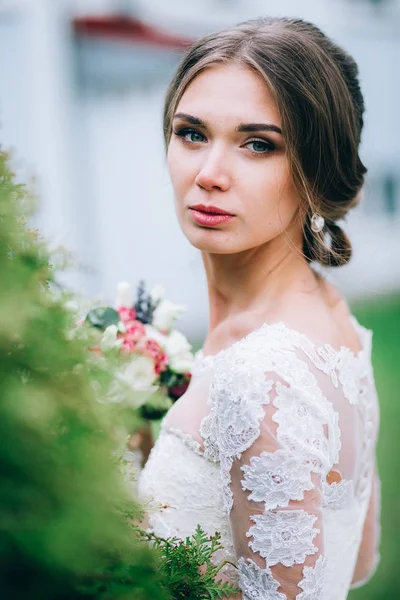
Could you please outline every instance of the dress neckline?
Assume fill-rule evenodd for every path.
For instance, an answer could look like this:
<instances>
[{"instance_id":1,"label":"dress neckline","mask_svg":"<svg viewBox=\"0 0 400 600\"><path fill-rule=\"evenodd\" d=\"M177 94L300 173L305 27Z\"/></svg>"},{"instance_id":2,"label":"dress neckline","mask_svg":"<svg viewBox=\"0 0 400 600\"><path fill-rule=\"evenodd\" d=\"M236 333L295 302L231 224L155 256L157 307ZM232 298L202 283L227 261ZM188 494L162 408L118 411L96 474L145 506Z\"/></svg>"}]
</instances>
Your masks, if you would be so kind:
<instances>
[{"instance_id":1,"label":"dress neckline","mask_svg":"<svg viewBox=\"0 0 400 600\"><path fill-rule=\"evenodd\" d=\"M344 353L356 360L361 360L368 352L372 335L372 331L360 324L354 315L350 314L349 318L358 335L360 343L360 350L355 352L347 346L343 345L338 349L333 347L331 344L321 342L314 340L307 335L294 328L287 326L283 320L271 323L265 322L241 338L214 354L204 354L202 347L195 355L195 363L204 365L211 366L215 360L236 348L253 337L260 334L263 331L280 330L290 336L296 336L297 339L301 339L314 348L317 352L321 350L328 350L330 354L338 357Z\"/></svg>"}]
</instances>

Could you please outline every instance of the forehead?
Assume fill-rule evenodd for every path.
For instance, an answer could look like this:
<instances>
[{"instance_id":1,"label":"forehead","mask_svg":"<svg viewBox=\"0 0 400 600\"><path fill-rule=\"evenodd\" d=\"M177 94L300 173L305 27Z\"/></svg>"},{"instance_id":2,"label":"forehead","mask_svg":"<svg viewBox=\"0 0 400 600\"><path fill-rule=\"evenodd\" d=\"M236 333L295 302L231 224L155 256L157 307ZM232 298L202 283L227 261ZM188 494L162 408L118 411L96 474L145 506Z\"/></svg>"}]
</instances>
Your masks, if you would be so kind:
<instances>
[{"instance_id":1,"label":"forehead","mask_svg":"<svg viewBox=\"0 0 400 600\"><path fill-rule=\"evenodd\" d=\"M225 65L215 65L203 71L193 79L184 92L175 112L185 112L211 122L223 119L224 122L267 122L280 126L280 115L272 93L264 79L251 68L241 64L232 63Z\"/></svg>"}]
</instances>

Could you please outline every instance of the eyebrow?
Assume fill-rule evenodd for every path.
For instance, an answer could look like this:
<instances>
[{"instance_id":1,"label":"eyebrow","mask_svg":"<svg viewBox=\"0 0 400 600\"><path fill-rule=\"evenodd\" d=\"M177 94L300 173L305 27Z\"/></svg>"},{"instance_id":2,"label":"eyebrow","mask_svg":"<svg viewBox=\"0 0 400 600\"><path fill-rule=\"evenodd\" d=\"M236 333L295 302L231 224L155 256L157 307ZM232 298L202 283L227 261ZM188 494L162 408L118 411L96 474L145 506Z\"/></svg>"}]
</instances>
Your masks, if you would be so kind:
<instances>
[{"instance_id":1,"label":"eyebrow","mask_svg":"<svg viewBox=\"0 0 400 600\"><path fill-rule=\"evenodd\" d=\"M260 123L242 123L235 128L235 131L242 132L247 132L270 131L275 132L282 135L282 130L277 126L272 124ZM177 113L174 115L174 119L178 118L187 122L193 125L196 125L207 128L207 124L200 119L192 115L184 113Z\"/></svg>"}]
</instances>

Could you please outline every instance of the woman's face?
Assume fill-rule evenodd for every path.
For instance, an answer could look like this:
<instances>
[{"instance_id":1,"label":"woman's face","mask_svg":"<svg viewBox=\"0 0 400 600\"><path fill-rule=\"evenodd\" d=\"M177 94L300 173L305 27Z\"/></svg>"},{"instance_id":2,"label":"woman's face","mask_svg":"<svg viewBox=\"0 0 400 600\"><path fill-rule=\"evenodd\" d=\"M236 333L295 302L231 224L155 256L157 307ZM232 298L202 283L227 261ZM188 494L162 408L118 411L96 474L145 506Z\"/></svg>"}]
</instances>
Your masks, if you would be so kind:
<instances>
[{"instance_id":1,"label":"woman's face","mask_svg":"<svg viewBox=\"0 0 400 600\"><path fill-rule=\"evenodd\" d=\"M299 206L298 196L293 185L281 130L280 115L272 95L262 78L248 67L232 63L227 65L217 65L202 72L192 81L183 94L173 119L173 131L168 150L168 166L175 194L177 214L181 228L192 245L205 252L231 254L264 245L279 237L289 226ZM296 219L295 229L302 230ZM222 210L229 214L221 215Z\"/></svg>"}]
</instances>

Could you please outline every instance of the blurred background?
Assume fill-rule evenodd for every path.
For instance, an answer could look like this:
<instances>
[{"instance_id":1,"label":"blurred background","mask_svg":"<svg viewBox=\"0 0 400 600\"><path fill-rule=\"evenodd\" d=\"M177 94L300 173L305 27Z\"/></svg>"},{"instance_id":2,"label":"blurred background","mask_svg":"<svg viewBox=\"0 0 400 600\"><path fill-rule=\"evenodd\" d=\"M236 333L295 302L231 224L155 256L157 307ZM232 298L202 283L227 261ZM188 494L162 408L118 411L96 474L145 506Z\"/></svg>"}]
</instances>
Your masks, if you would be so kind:
<instances>
[{"instance_id":1,"label":"blurred background","mask_svg":"<svg viewBox=\"0 0 400 600\"><path fill-rule=\"evenodd\" d=\"M367 108L361 154L369 172L361 204L348 216L347 229L355 249L351 264L329 274L330 279L343 290L360 322L374 330L374 368L381 405L381 433L378 458L382 480L382 560L376 575L366 587L351 593L351 598L369 600L400 598L396 561L400 535L400 475L396 437L400 414L400 187L400 120L397 113L400 94L400 0L389 0L143 0L0 0L0 141L2 148L12 152L14 169L21 180L32 181L40 204L35 224L46 237L71 251L76 267L68 276L68 284L81 294L113 302L118 281L127 280L135 284L142 276L150 287L157 282L165 287L167 298L189 306L180 326L195 344L200 344L207 329L207 303L205 279L198 251L189 246L175 220L171 183L166 169L162 135L162 109L164 92L186 46L202 34L236 22L264 15L299 16L316 23L352 54L358 63Z\"/></svg>"}]
</instances>

